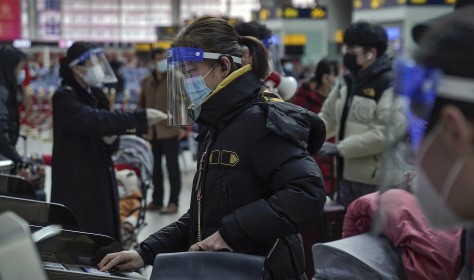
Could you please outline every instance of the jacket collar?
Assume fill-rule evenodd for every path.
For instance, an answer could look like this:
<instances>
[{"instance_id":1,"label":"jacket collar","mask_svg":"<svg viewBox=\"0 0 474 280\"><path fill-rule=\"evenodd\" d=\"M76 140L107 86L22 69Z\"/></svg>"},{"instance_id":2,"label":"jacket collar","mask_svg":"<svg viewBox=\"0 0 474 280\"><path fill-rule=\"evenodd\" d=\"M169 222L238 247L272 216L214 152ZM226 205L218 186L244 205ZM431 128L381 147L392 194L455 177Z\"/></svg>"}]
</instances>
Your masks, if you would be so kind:
<instances>
[{"instance_id":1,"label":"jacket collar","mask_svg":"<svg viewBox=\"0 0 474 280\"><path fill-rule=\"evenodd\" d=\"M361 70L355 77L353 74L352 78L362 82L371 79L371 77L375 76L383 72L385 72L391 70L391 61L389 57L385 54L379 58L368 68L364 70Z\"/></svg>"},{"instance_id":2,"label":"jacket collar","mask_svg":"<svg viewBox=\"0 0 474 280\"><path fill-rule=\"evenodd\" d=\"M248 107L257 97L262 87L262 84L256 74L252 70L251 65L246 65L232 73L220 83L217 87L206 99L201 106L201 111L198 119L198 123L205 123L222 128L226 126L230 121L244 109Z\"/></svg>"}]
</instances>

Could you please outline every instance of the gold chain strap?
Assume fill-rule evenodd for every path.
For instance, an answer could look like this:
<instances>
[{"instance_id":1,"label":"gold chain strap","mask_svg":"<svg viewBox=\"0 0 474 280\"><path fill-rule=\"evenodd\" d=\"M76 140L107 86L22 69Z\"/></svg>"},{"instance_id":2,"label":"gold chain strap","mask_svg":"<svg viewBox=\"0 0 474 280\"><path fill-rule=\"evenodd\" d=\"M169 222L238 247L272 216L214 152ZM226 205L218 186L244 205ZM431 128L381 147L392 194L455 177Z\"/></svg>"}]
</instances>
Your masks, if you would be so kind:
<instances>
[{"instance_id":1,"label":"gold chain strap","mask_svg":"<svg viewBox=\"0 0 474 280\"><path fill-rule=\"evenodd\" d=\"M273 246L269 252L266 258L266 260L268 260L277 246L280 240L281 239L277 239Z\"/></svg>"},{"instance_id":2,"label":"gold chain strap","mask_svg":"<svg viewBox=\"0 0 474 280\"><path fill-rule=\"evenodd\" d=\"M198 198L198 242L201 242L202 241L201 224L201 198Z\"/></svg>"},{"instance_id":3,"label":"gold chain strap","mask_svg":"<svg viewBox=\"0 0 474 280\"><path fill-rule=\"evenodd\" d=\"M202 242L202 206L203 190L203 186L204 166L206 162L209 148L212 141L212 138L210 138L205 150L202 155L199 162L198 171L198 177L196 181L196 194L198 206L198 233L197 231L198 238L198 242Z\"/></svg>"},{"instance_id":4,"label":"gold chain strap","mask_svg":"<svg viewBox=\"0 0 474 280\"><path fill-rule=\"evenodd\" d=\"M198 233L197 231L198 242L202 241L202 207L202 200L203 196L202 189L201 183L202 185L202 179L205 161L207 160L206 155L207 155L211 140L209 140L209 142L206 148L206 149L202 155L200 160L198 172L199 172L198 177L196 184L197 195L198 211ZM273 252L277 246L280 240L281 239L277 239L265 259L269 259Z\"/></svg>"}]
</instances>

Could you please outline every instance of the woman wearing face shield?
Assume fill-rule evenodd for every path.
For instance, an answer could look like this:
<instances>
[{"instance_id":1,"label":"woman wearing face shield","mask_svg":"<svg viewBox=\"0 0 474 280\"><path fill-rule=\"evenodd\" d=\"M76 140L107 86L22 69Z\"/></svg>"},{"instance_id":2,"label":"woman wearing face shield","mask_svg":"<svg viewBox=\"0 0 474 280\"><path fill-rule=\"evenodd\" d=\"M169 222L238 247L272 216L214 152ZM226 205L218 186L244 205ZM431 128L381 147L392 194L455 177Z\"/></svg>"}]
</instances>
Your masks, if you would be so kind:
<instances>
[{"instance_id":1,"label":"woman wearing face shield","mask_svg":"<svg viewBox=\"0 0 474 280\"><path fill-rule=\"evenodd\" d=\"M118 146L117 135L145 133L148 127L166 118L165 114L157 110L149 109L131 112L110 111L108 99L99 87L105 82L112 82L117 81L108 63L102 50L89 43L83 42L76 42L67 50L66 57L61 61L60 72L62 83L53 96L53 151L51 201L63 204L71 209L77 219L80 231L103 234L120 240L120 228L118 206L118 197L114 171L111 155Z\"/></svg>"},{"instance_id":2,"label":"woman wearing face shield","mask_svg":"<svg viewBox=\"0 0 474 280\"><path fill-rule=\"evenodd\" d=\"M411 189L414 193L424 214L431 225L437 229L451 229L457 226L463 226L467 230L462 247L464 268L458 279L474 279L473 267L474 235L471 229L474 219L474 102L474 56L472 52L474 48L474 8L465 8L452 13L438 21L422 39L420 46L414 56L415 60L400 60L395 63L395 90L404 105L408 126L404 137L396 138L386 156L399 166L406 164L394 161L396 154L404 154L403 160L415 166L416 174L410 183ZM404 151L401 147L408 147ZM391 167L386 165L387 170Z\"/></svg>"},{"instance_id":3,"label":"woman wearing face shield","mask_svg":"<svg viewBox=\"0 0 474 280\"><path fill-rule=\"evenodd\" d=\"M124 270L153 264L156 255L162 253L204 250L209 251L225 250L268 257L265 263L265 277L273 279L305 279L302 246L298 232L317 215L321 215L325 197L321 174L308 149L320 147L325 138L324 126L317 136L308 129L322 122L316 115L298 106L283 102L275 95L267 92L261 81L269 71L265 48L256 38L238 36L226 21L214 17L206 16L198 19L178 34L168 53L168 79L170 124L185 125L195 121L202 128L196 139L199 143L198 170L194 178L190 209L178 221L158 231L142 242L138 250L109 254L98 264L102 272L113 267ZM250 50L253 59L251 63L242 67L242 44Z\"/></svg>"}]
</instances>

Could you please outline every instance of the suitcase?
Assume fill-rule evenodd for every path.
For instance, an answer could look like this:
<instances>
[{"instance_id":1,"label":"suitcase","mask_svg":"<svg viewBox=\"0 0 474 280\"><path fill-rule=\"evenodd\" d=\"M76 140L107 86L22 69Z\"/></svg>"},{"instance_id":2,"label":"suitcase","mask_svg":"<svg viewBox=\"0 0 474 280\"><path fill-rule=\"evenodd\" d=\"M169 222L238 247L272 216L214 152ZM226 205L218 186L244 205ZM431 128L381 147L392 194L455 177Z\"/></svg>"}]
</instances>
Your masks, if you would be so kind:
<instances>
[{"instance_id":1,"label":"suitcase","mask_svg":"<svg viewBox=\"0 0 474 280\"><path fill-rule=\"evenodd\" d=\"M325 203L323 215L315 218L315 222L301 231L305 256L305 272L308 278L311 279L315 273L313 263L312 246L317 243L322 243L341 239L342 237L343 221L345 213L345 208L336 202L330 200Z\"/></svg>"}]
</instances>

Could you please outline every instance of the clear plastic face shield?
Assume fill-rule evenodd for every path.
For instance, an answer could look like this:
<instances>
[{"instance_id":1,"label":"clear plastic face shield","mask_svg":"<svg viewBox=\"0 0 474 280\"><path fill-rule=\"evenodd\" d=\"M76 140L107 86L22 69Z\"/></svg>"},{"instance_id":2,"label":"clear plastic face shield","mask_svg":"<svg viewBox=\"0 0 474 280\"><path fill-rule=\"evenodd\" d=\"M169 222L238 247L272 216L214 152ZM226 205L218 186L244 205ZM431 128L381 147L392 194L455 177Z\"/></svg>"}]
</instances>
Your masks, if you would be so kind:
<instances>
[{"instance_id":1,"label":"clear plastic face shield","mask_svg":"<svg viewBox=\"0 0 474 280\"><path fill-rule=\"evenodd\" d=\"M70 63L68 67L72 67L79 64L86 64L80 66L88 69L83 78L88 85L93 86L98 86L103 83L113 83L117 82L117 78L114 73L105 55L104 51L100 48L94 48L87 51L77 58Z\"/></svg>"},{"instance_id":2,"label":"clear plastic face shield","mask_svg":"<svg viewBox=\"0 0 474 280\"><path fill-rule=\"evenodd\" d=\"M392 209L387 208L394 203L387 203L383 198L385 193L393 188L404 189L416 193L418 187L425 189L431 188L419 180L421 171L418 167L421 159L424 157L428 143L439 127L438 120L433 120L437 103L440 98L474 103L474 85L470 79L444 75L440 69L430 68L417 64L413 60L405 59L397 59L394 64L394 96L393 109L390 116L389 126L386 133L387 139L386 149L383 157L382 170L383 174L380 189L381 198L372 229L375 234L382 232L387 224L387 217ZM430 203L440 210L445 202L448 190L444 189L442 193L436 194L430 190L432 199L425 206L421 200L419 205L433 226L437 224L432 222L440 217L429 217L429 212L434 213ZM423 140L429 132L431 137L426 139L422 150L420 147ZM437 215L446 215L441 212ZM427 210L427 206L432 209Z\"/></svg>"},{"instance_id":3,"label":"clear plastic face shield","mask_svg":"<svg viewBox=\"0 0 474 280\"><path fill-rule=\"evenodd\" d=\"M183 126L192 124L198 117L200 113L201 106L211 94L214 89L209 89L205 82L205 79L218 63L221 56L227 56L233 63L241 64L241 58L233 56L216 53L206 52L199 48L183 47L175 47L168 50L168 73L167 77L168 91L168 125L175 126ZM216 61L210 65L205 63L204 59Z\"/></svg>"},{"instance_id":4,"label":"clear plastic face shield","mask_svg":"<svg viewBox=\"0 0 474 280\"><path fill-rule=\"evenodd\" d=\"M274 40L273 37L268 37L270 38L265 38L261 41L264 45L266 48L268 52L268 58L269 68L270 74L273 70L279 73L284 76L284 72L283 67L281 64L280 59L278 52L277 46L274 44Z\"/></svg>"}]
</instances>

